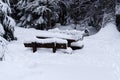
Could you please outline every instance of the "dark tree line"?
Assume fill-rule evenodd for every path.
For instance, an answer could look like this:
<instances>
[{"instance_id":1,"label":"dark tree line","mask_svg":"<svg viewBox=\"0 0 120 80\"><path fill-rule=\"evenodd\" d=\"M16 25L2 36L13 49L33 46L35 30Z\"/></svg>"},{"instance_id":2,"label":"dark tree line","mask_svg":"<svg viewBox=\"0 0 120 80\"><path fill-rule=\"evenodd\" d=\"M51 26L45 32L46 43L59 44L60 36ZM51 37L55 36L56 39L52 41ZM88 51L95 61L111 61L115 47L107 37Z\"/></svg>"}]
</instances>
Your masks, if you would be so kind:
<instances>
[{"instance_id":1,"label":"dark tree line","mask_svg":"<svg viewBox=\"0 0 120 80\"><path fill-rule=\"evenodd\" d=\"M113 0L11 0L12 8L12 9L14 13L13 15L14 19L16 19L18 25L22 27L26 27L28 28L33 27L39 29L47 29L52 28L54 27L56 23L60 23L61 25L72 24L87 24L88 26L92 26L99 30L101 28L103 21L104 16L105 14L114 13L115 5L115 1Z\"/></svg>"},{"instance_id":2,"label":"dark tree line","mask_svg":"<svg viewBox=\"0 0 120 80\"><path fill-rule=\"evenodd\" d=\"M2 36L8 40L10 39L10 40L14 39L14 27L12 27L16 25L12 25L10 24L15 22L14 21L15 20L18 26L27 28L31 28L31 27L42 30L44 29L48 30L47 29L55 28L53 27L58 23L62 25L75 24L75 25L80 24L78 25L84 24L86 27L91 26L98 30L102 27L102 25L110 21L111 21L111 16L113 19L115 12L115 0L2 0L1 3L3 2L6 6L7 4L6 12L2 9L4 6L0 8L0 24L4 30L4 34ZM109 17L105 15L109 15L110 13L110 17ZM12 16L12 18L11 17L9 16ZM14 20L13 19L11 19L14 18Z\"/></svg>"},{"instance_id":3,"label":"dark tree line","mask_svg":"<svg viewBox=\"0 0 120 80\"><path fill-rule=\"evenodd\" d=\"M116 12L115 10L116 18L116 25L118 30L120 31L120 0L116 0Z\"/></svg>"}]
</instances>

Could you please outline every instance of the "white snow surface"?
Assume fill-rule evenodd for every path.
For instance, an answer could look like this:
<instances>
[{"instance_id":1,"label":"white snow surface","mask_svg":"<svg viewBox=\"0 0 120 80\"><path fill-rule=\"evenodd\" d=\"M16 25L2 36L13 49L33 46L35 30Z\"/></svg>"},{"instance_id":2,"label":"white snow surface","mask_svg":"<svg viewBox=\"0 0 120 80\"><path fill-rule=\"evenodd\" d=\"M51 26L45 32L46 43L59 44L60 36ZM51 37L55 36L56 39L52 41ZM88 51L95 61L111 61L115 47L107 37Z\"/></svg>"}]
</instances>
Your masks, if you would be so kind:
<instances>
[{"instance_id":1,"label":"white snow surface","mask_svg":"<svg viewBox=\"0 0 120 80\"><path fill-rule=\"evenodd\" d=\"M46 48L38 49L33 55L31 48L25 48L23 44L24 41L27 40L31 39L37 35L54 35L50 32L43 31L39 31L34 29L26 29L15 27L15 36L19 39L16 41L14 41L8 44L8 52L5 56L5 60L4 62L0 62L0 80L120 80L120 48L120 42L119 44L120 38L120 33L116 30L116 26L114 24L110 23L109 24L105 26L107 27L101 29L97 34L89 37L84 38L83 43L84 41L84 48L80 50L78 50L72 51L72 54L66 54L65 55L64 50L56 50L58 51L54 54L51 49L44 49Z\"/></svg>"}]
</instances>

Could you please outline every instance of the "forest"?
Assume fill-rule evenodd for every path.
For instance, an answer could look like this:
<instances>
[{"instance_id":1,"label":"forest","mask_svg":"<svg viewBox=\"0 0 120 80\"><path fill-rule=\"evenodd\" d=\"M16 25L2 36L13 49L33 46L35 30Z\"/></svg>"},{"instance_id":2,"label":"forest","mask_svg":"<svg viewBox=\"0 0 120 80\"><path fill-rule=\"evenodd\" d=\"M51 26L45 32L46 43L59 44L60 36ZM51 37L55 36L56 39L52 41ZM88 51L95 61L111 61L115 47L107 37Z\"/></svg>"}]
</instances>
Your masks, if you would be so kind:
<instances>
[{"instance_id":1,"label":"forest","mask_svg":"<svg viewBox=\"0 0 120 80\"><path fill-rule=\"evenodd\" d=\"M41 30L46 30L54 28L56 24L65 25L75 24L74 29L76 29L76 25L81 25L78 27L84 27L86 28L90 26L94 27L95 29L99 31L106 23L111 21L115 21L115 7L116 1L114 0L0 0L0 35L9 41L13 40L15 39L14 34L14 27L17 26L27 28L35 28Z\"/></svg>"}]
</instances>

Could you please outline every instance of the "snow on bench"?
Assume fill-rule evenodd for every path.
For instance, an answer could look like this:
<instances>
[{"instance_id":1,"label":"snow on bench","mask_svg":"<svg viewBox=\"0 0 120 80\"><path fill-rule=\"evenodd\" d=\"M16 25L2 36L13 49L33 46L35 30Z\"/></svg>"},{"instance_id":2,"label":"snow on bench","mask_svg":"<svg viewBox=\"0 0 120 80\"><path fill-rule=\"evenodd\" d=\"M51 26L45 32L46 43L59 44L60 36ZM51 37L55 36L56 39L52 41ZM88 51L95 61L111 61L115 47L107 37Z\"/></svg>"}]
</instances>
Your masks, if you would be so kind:
<instances>
[{"instance_id":1,"label":"snow on bench","mask_svg":"<svg viewBox=\"0 0 120 80\"><path fill-rule=\"evenodd\" d=\"M43 38L45 39L41 38L43 39L33 38L31 39L23 42L28 43L29 43L33 42L45 44L46 43L63 43L67 44L67 40L56 38Z\"/></svg>"}]
</instances>

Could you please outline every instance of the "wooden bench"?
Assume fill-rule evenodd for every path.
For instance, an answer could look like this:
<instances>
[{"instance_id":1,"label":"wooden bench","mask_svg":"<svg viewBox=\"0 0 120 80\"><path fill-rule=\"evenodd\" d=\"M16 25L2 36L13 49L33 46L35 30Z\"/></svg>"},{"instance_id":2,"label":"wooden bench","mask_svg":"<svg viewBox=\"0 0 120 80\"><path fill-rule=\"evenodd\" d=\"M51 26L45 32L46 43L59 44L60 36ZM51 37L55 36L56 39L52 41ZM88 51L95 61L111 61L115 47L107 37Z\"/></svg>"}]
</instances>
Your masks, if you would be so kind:
<instances>
[{"instance_id":1,"label":"wooden bench","mask_svg":"<svg viewBox=\"0 0 120 80\"><path fill-rule=\"evenodd\" d=\"M24 43L25 48L26 47L30 47L34 50L32 51L35 52L37 51L37 48L52 48L53 52L54 53L55 53L57 49L67 49L67 44L63 43L46 43L42 44L44 43L31 42L32 43Z\"/></svg>"}]
</instances>

